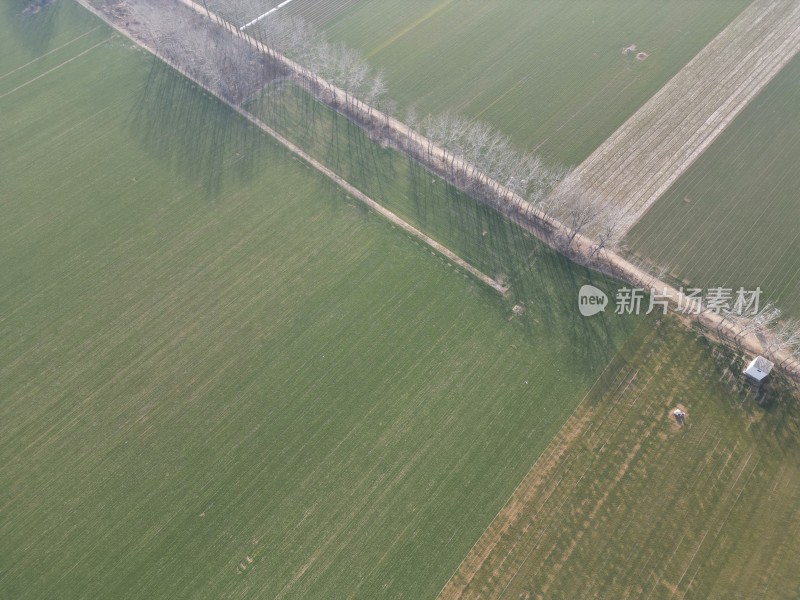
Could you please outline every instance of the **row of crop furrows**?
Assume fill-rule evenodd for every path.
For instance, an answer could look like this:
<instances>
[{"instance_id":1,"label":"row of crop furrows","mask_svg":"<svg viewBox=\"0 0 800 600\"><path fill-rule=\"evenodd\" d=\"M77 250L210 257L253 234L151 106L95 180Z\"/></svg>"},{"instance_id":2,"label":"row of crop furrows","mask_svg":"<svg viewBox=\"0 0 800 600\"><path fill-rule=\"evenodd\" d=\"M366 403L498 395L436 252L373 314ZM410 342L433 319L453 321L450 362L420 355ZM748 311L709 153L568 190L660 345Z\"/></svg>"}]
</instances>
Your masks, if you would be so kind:
<instances>
[{"instance_id":1,"label":"row of crop furrows","mask_svg":"<svg viewBox=\"0 0 800 600\"><path fill-rule=\"evenodd\" d=\"M670 216L671 227L664 227L662 223L649 219L646 226L637 228L635 240L647 240L648 256L654 264L671 267L680 264L680 275L691 279L717 271L722 261L736 257L735 281L729 272L713 283L732 287L745 282L757 282L770 289L770 300L776 300L783 306L785 301L791 303L784 307L794 311L792 299L800 288L800 258L795 251L794 234L783 227L780 232L773 229L772 240L779 241L766 256L761 252L745 252L754 247L753 230L763 232L773 224L784 223L786 203L784 199L792 198L796 192L791 174L787 172L778 175L772 170L765 175L739 182L735 192L725 199L725 205L700 217L693 211L688 211L678 220ZM737 136L717 141L715 145L726 144L725 148L719 148L727 166L734 169L748 161L757 150ZM703 181L718 176L718 170L705 168L702 172L694 171L690 180L681 180L681 193L693 199L698 189L705 189ZM749 219L733 218L729 216L742 214L754 198L762 198L759 219L754 223ZM794 133L784 148L800 147L800 131ZM794 106L800 98L799 92L786 99L786 106ZM751 112L746 117L751 121L761 115ZM694 231L703 231L703 236L686 235ZM770 88L769 94L780 93ZM710 250L712 241L714 252Z\"/></svg>"},{"instance_id":2,"label":"row of crop furrows","mask_svg":"<svg viewBox=\"0 0 800 600\"><path fill-rule=\"evenodd\" d=\"M644 373L638 364L622 367L608 386L600 405L580 407L587 418L570 419L566 425L578 427L575 431L562 431L551 446L558 446L562 435L569 439L566 450L551 458L546 452L501 513L439 595L440 600L497 597L517 598L551 594L555 597L622 597L631 592L644 596L663 580L687 590L698 568L696 550L712 545L728 523L728 516L759 462L753 448L723 434L714 419L693 423L693 435L672 439L683 431L671 421L670 410L678 400L696 393L696 381L680 376L686 364L654 364L669 340L654 343L650 338ZM679 513L696 528L686 536L687 524L673 516Z\"/></svg>"},{"instance_id":3,"label":"row of crop furrows","mask_svg":"<svg viewBox=\"0 0 800 600\"><path fill-rule=\"evenodd\" d=\"M697 62L681 77L677 78L669 91L658 98L661 110L657 110L636 119L619 140L618 152L603 164L605 174L588 171L593 177L586 182L594 189L599 189L608 194L615 194L614 201L630 209L652 194L655 187L681 170L681 165L714 134L713 122L730 117L735 110L740 95L748 95L761 87L771 77L771 70L764 69L764 47L778 35L774 32L765 36L765 43L750 50L745 58L729 62L724 57L735 53L723 48L724 54L709 62L705 71L697 70ZM781 48L767 55L771 60L786 47L781 43Z\"/></svg>"},{"instance_id":4,"label":"row of crop furrows","mask_svg":"<svg viewBox=\"0 0 800 600\"><path fill-rule=\"evenodd\" d=\"M560 514L564 500L563 491L586 476L586 464L587 448L610 447L604 436L610 428L615 429L612 416L630 394L635 394L639 365L624 365L607 381L608 391L602 395L610 400L603 411L596 411L593 406L583 405L574 413L516 490L508 503L500 512L475 545L439 595L440 600L457 598L494 597L510 584L515 574L535 547L543 544L553 525L550 517Z\"/></svg>"},{"instance_id":5,"label":"row of crop furrows","mask_svg":"<svg viewBox=\"0 0 800 600\"><path fill-rule=\"evenodd\" d=\"M620 208L631 226L721 132L746 105L800 49L800 5L786 0L770 1L757 0L732 25L716 38L577 169L570 178L599 199Z\"/></svg>"}]
</instances>

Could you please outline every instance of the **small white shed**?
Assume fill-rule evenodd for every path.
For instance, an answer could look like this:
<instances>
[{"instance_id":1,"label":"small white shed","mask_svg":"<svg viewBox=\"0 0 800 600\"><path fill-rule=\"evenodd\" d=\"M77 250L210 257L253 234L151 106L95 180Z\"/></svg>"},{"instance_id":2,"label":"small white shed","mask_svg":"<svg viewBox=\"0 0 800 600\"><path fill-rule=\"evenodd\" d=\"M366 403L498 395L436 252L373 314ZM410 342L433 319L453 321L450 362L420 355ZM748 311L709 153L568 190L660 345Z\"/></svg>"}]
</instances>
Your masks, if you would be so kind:
<instances>
[{"instance_id":1,"label":"small white shed","mask_svg":"<svg viewBox=\"0 0 800 600\"><path fill-rule=\"evenodd\" d=\"M771 372L774 366L772 362L762 356L758 356L752 361L748 365L744 372L744 373L748 378L757 383L761 383Z\"/></svg>"}]
</instances>

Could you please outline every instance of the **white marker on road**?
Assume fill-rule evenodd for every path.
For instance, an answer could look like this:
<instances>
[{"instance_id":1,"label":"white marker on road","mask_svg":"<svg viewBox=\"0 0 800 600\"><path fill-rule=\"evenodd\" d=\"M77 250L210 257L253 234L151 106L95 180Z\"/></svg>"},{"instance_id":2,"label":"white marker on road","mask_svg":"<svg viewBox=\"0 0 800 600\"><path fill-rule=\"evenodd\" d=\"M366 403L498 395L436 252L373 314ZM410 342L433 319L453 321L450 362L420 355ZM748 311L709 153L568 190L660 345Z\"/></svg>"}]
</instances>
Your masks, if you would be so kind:
<instances>
[{"instance_id":1,"label":"white marker on road","mask_svg":"<svg viewBox=\"0 0 800 600\"><path fill-rule=\"evenodd\" d=\"M293 1L294 0L284 0L282 3L263 14L246 24L240 27L240 31L243 31L250 26L256 23Z\"/></svg>"}]
</instances>

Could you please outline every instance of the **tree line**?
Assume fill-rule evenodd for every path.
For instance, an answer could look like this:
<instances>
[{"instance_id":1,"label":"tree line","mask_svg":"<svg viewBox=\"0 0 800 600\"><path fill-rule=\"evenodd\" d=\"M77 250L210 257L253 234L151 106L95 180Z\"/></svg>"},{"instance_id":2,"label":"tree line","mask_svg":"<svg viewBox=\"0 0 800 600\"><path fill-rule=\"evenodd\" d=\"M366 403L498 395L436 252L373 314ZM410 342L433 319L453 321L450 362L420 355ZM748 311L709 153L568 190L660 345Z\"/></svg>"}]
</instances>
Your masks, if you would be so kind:
<instances>
[{"instance_id":1,"label":"tree line","mask_svg":"<svg viewBox=\"0 0 800 600\"><path fill-rule=\"evenodd\" d=\"M188 72L232 102L239 105L276 78L292 77L300 86L366 128L373 135L398 146L456 186L514 218L522 218L543 228L553 244L576 260L603 268L602 252L614 249L625 224L622 213L595 193L566 178L569 168L548 164L536 153L516 148L509 137L488 124L449 112L420 117L411 106L402 117L407 129L403 139L388 125L398 106L389 98L383 73L373 70L361 53L340 43L333 43L307 21L278 11L247 29L247 40L241 27L208 28L206 22L189 23L163 18L163 4L157 0L96 0L136 19L156 48L181 64ZM800 320L780 320L780 310L768 303L758 314L745 317L727 315L722 321L737 324L736 342L752 332L765 338L767 353L786 352L794 368L800 367ZM244 0L236 4L238 21L244 24L265 11L261 0ZM576 253L575 240L591 231L590 245ZM296 73L281 67L280 54L300 65ZM261 53L251 46L254 39ZM264 55L276 60L264 62ZM548 228L548 222L561 226Z\"/></svg>"},{"instance_id":2,"label":"tree line","mask_svg":"<svg viewBox=\"0 0 800 600\"><path fill-rule=\"evenodd\" d=\"M509 137L488 124L448 112L420 117L412 106L402 118L408 129L407 140L394 140L429 165L436 164L438 171L450 181L500 208L518 209L524 200L526 218L552 216L567 224L567 232L554 239L564 251L570 252L577 236L600 223L597 238L588 256L590 260L612 246L621 227L619 212L606 209L607 203L601 202L586 191L563 185L556 193L551 193L570 171L561 165L548 164L535 153L516 148ZM397 105L388 95L385 79L381 72L373 70L361 53L344 45L328 41L324 34L303 19L283 13L279 10L247 29L247 34L263 47L264 52L275 57L279 54L296 62L302 67L301 82L305 88L329 103L336 103L335 87L344 93L343 103L336 108L372 129L379 129L396 113ZM237 4L239 22L248 23L265 9L261 0L246 0ZM375 133L384 137L393 137L387 126ZM437 163L434 148L443 150L444 154Z\"/></svg>"}]
</instances>

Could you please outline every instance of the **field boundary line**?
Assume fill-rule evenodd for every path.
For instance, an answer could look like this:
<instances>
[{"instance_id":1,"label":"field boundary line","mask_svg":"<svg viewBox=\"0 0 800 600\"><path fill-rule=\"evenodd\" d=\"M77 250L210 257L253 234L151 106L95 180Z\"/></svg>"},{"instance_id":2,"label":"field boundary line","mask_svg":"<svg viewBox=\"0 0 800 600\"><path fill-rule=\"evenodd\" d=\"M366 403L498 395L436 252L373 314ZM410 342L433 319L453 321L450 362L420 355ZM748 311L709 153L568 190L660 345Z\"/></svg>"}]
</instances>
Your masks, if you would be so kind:
<instances>
[{"instance_id":1,"label":"field boundary line","mask_svg":"<svg viewBox=\"0 0 800 600\"><path fill-rule=\"evenodd\" d=\"M536 542L525 555L514 570L513 574L508 580L506 584L500 592L497 598L502 598L512 584L516 579L520 572L532 555L538 548L541 543L542 539L553 527L552 523L548 528L542 531L536 540ZM620 396L624 396L630 386L634 385L641 369L637 369L631 374L630 372L626 373L622 381L613 388L615 392L621 389ZM610 410L602 419L599 426L594 429L590 434L588 433L594 423L590 422L588 429L579 433L589 436L590 445L596 445L592 444L599 434L599 429L606 421L610 419ZM608 436L600 448L594 451L599 454L609 443L621 426L620 422ZM577 485L584 478L591 468L589 464L583 471L576 484ZM515 542L514 546L504 558L502 564L507 560L516 549L519 542ZM608 490L604 490L606 491L605 497L594 508L599 509L608 497ZM632 404L642 397L644 392L641 389L636 395ZM539 514L544 510L545 502L541 506L533 517L538 518ZM652 374L644 385L645 389L657 374ZM616 487L619 482L619 478L612 482L612 487ZM459 592L457 598L461 598L463 595L464 587ZM566 497L559 506L559 510L567 501ZM502 518L502 510L495 518ZM541 589L543 595L546 591L546 586ZM474 579L474 573L469 582L470 584ZM520 484L520 488L525 483L524 479ZM570 470L567 474L571 471L573 466L570 464ZM577 533L582 537L583 533L579 532ZM557 435L562 434L560 429ZM570 444L576 443L573 439ZM648 432L645 437L649 436L650 432ZM587 416L591 416L591 413L587 413ZM574 550L568 550L570 554ZM480 569L483 565L482 563L478 568ZM614 359L609 363L613 363ZM487 553L487 558L490 556ZM604 394L607 395L609 391ZM584 403L582 399L581 404ZM654 421L653 426L656 425ZM495 550L493 546L492 551ZM512 497L509 502L514 498ZM633 453L638 452L638 450ZM549 496L547 500L549 501Z\"/></svg>"},{"instance_id":2,"label":"field boundary line","mask_svg":"<svg viewBox=\"0 0 800 600\"><path fill-rule=\"evenodd\" d=\"M110 41L113 37L113 35L83 51L67 60L22 84L7 92L1 95L0 96L0 100L31 84L48 75L53 72L85 55L100 46Z\"/></svg>"},{"instance_id":3,"label":"field boundary line","mask_svg":"<svg viewBox=\"0 0 800 600\"><path fill-rule=\"evenodd\" d=\"M271 14L282 8L294 0L284 0L283 2L247 23L239 28L240 31L243 31L249 27L259 22Z\"/></svg>"},{"instance_id":4,"label":"field boundary line","mask_svg":"<svg viewBox=\"0 0 800 600\"><path fill-rule=\"evenodd\" d=\"M80 5L94 14L120 33L164 62L169 66L236 112L254 126L269 135L291 152L331 180L344 191L357 199L390 222L421 241L452 262L503 296L507 294L509 287L487 275L460 257L454 252L438 242L359 190L340 176L287 139L251 113L239 106L219 96L216 92L193 77L167 57L135 37L107 17L86 0L74 0ZM102 42L112 39L113 35Z\"/></svg>"},{"instance_id":5,"label":"field boundary line","mask_svg":"<svg viewBox=\"0 0 800 600\"><path fill-rule=\"evenodd\" d=\"M613 356L597 376L590 387L566 419L561 427L541 454L536 458L531 466L526 472L500 509L490 521L442 587L436 597L437 599L442 598L445 591L466 562L471 558L475 550L491 529L503 516L506 509L519 494L522 489L529 483L529 479L534 470L538 467L541 461L552 458L558 451L558 443L562 438L562 433L575 427L576 416L610 368L617 363L617 356ZM567 442L567 447L560 451L561 456L565 453L571 442ZM502 527L498 535L503 533Z\"/></svg>"},{"instance_id":6,"label":"field boundary line","mask_svg":"<svg viewBox=\"0 0 800 600\"><path fill-rule=\"evenodd\" d=\"M74 42L89 35L100 27L99 25L81 34L59 46L50 50L47 52L23 64L0 76L0 80L1 80L45 58L51 54L68 46Z\"/></svg>"}]
</instances>

